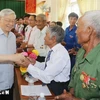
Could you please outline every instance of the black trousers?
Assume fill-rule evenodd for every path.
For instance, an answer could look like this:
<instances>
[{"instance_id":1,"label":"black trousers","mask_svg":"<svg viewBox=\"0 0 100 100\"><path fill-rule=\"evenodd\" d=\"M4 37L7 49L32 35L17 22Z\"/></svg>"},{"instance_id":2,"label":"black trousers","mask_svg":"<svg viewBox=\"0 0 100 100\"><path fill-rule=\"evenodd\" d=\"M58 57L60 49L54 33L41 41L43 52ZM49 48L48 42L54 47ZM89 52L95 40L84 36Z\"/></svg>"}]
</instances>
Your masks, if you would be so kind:
<instances>
[{"instance_id":1,"label":"black trousers","mask_svg":"<svg viewBox=\"0 0 100 100\"><path fill-rule=\"evenodd\" d=\"M71 66L71 71L72 69L75 64L76 59L76 55L70 54Z\"/></svg>"},{"instance_id":2,"label":"black trousers","mask_svg":"<svg viewBox=\"0 0 100 100\"><path fill-rule=\"evenodd\" d=\"M48 86L48 87L55 95L59 95L62 94L64 89L66 89L66 91L68 91L68 87L69 81L65 82L59 82L51 81L51 83L46 85Z\"/></svg>"},{"instance_id":3,"label":"black trousers","mask_svg":"<svg viewBox=\"0 0 100 100\"><path fill-rule=\"evenodd\" d=\"M11 89L8 89L0 91L0 100L13 100L13 85Z\"/></svg>"},{"instance_id":4,"label":"black trousers","mask_svg":"<svg viewBox=\"0 0 100 100\"><path fill-rule=\"evenodd\" d=\"M40 62L44 62L45 61L45 57L41 56L38 56L36 60Z\"/></svg>"}]
</instances>

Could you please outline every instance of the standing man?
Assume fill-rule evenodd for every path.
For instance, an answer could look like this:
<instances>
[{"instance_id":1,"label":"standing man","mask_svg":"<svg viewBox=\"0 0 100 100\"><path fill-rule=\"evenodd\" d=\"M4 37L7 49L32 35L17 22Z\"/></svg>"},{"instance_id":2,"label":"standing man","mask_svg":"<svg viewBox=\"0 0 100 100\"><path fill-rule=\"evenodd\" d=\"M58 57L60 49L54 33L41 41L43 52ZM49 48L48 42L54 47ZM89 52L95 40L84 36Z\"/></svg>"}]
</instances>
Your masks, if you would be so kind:
<instances>
[{"instance_id":1,"label":"standing man","mask_svg":"<svg viewBox=\"0 0 100 100\"><path fill-rule=\"evenodd\" d=\"M70 60L69 55L67 51L61 44L62 41L64 37L64 30L59 26L54 26L52 27L48 27L47 32L46 30L46 35L44 39L45 40L45 44L49 46L50 49L47 56L46 55L46 59L45 62L39 63L41 62L36 62L35 65L30 64L30 62L23 62L23 66L28 66L27 71L29 73L35 78L39 79L40 80L44 83L47 84L48 88L56 95L63 93L64 88L65 89L68 90L67 88L69 81L70 77L69 79L70 71Z\"/></svg>"},{"instance_id":2,"label":"standing man","mask_svg":"<svg viewBox=\"0 0 100 100\"><path fill-rule=\"evenodd\" d=\"M71 13L70 13L68 17L69 23L70 25L66 28L65 33L64 42L66 43L65 47L68 51L70 56L71 62L71 69L73 67L75 63L76 54L75 50L76 52L79 47L78 42L77 44L76 32L75 34L77 27L76 25L75 25L77 21L78 17L79 16L75 13L73 12Z\"/></svg>"},{"instance_id":3,"label":"standing man","mask_svg":"<svg viewBox=\"0 0 100 100\"><path fill-rule=\"evenodd\" d=\"M15 21L16 17L15 12L13 10L9 9L4 9L0 11L0 55L8 55L16 53L16 39L15 35L11 32L11 30L14 26ZM0 100L13 100L13 92L14 76L14 64L11 62L7 62L9 61L2 63L0 63ZM9 93L7 96L6 91L9 91ZM3 93L5 94L2 94Z\"/></svg>"}]
</instances>

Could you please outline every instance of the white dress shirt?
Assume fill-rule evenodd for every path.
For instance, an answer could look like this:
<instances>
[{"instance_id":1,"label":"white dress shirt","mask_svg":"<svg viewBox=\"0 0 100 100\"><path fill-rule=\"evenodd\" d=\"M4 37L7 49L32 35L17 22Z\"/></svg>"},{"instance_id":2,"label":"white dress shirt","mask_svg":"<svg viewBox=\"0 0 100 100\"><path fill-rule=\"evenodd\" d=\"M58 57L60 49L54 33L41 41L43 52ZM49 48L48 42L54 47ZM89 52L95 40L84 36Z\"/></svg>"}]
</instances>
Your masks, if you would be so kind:
<instances>
[{"instance_id":1,"label":"white dress shirt","mask_svg":"<svg viewBox=\"0 0 100 100\"><path fill-rule=\"evenodd\" d=\"M28 67L27 70L33 77L38 79L42 81L44 83L49 83L53 80L57 82L67 82L70 78L69 79L70 71L70 59L69 55L67 51L61 44L59 44L55 45L52 49L53 50L50 56L50 60L47 62L47 66L45 69L45 62L41 63L40 62L36 62L36 63L35 65L31 65L31 63Z\"/></svg>"},{"instance_id":2,"label":"white dress shirt","mask_svg":"<svg viewBox=\"0 0 100 100\"><path fill-rule=\"evenodd\" d=\"M19 25L18 33L22 34L23 32L24 25L22 24Z\"/></svg>"},{"instance_id":3,"label":"white dress shirt","mask_svg":"<svg viewBox=\"0 0 100 100\"><path fill-rule=\"evenodd\" d=\"M39 54L39 56L44 56L44 58L47 54L48 46L46 46L44 42L44 38L46 34L47 28L47 26L45 26L41 31L38 29L36 30L34 34L35 34L35 36L33 40L33 43L32 43L35 49L38 50Z\"/></svg>"},{"instance_id":4,"label":"white dress shirt","mask_svg":"<svg viewBox=\"0 0 100 100\"><path fill-rule=\"evenodd\" d=\"M34 32L38 30L38 31L40 30L36 27L38 26L34 26L32 29L29 39L28 44L33 44L34 39L35 37L35 33L37 32Z\"/></svg>"},{"instance_id":5,"label":"white dress shirt","mask_svg":"<svg viewBox=\"0 0 100 100\"><path fill-rule=\"evenodd\" d=\"M25 32L25 38L23 42L27 42L28 40L29 35L32 29L33 28L29 25L25 26L27 27L27 30Z\"/></svg>"}]
</instances>

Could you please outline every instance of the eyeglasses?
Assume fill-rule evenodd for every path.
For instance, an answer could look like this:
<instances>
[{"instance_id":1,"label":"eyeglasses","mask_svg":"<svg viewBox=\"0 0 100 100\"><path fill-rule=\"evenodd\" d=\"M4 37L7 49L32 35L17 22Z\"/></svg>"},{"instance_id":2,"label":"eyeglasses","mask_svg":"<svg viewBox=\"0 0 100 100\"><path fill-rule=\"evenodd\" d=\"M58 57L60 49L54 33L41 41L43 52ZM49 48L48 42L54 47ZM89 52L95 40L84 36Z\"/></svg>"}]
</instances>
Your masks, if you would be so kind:
<instances>
[{"instance_id":1,"label":"eyeglasses","mask_svg":"<svg viewBox=\"0 0 100 100\"><path fill-rule=\"evenodd\" d=\"M15 20L8 19L4 19L5 22L10 23L15 23Z\"/></svg>"}]
</instances>

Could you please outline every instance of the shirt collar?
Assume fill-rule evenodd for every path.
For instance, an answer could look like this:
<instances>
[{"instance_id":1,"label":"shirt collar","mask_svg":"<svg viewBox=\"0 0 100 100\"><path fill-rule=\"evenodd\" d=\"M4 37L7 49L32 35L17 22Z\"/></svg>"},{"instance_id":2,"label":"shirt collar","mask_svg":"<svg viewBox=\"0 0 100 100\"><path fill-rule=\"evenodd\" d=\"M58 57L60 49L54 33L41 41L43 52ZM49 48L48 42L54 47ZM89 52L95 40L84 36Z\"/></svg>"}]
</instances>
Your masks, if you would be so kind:
<instances>
[{"instance_id":1,"label":"shirt collar","mask_svg":"<svg viewBox=\"0 0 100 100\"><path fill-rule=\"evenodd\" d=\"M4 34L4 33L0 27L0 35Z\"/></svg>"},{"instance_id":2,"label":"shirt collar","mask_svg":"<svg viewBox=\"0 0 100 100\"><path fill-rule=\"evenodd\" d=\"M98 53L99 51L100 53L100 44L98 44L95 48L94 47L86 57L87 61L91 63L94 61L94 57L95 59Z\"/></svg>"},{"instance_id":3,"label":"shirt collar","mask_svg":"<svg viewBox=\"0 0 100 100\"><path fill-rule=\"evenodd\" d=\"M75 30L77 28L75 24L74 27L70 30ZM68 28L70 29L70 25Z\"/></svg>"},{"instance_id":4,"label":"shirt collar","mask_svg":"<svg viewBox=\"0 0 100 100\"><path fill-rule=\"evenodd\" d=\"M0 35L5 35L6 36L1 28L0 29ZM8 35L9 37L11 34L11 32L9 32Z\"/></svg>"},{"instance_id":5,"label":"shirt collar","mask_svg":"<svg viewBox=\"0 0 100 100\"><path fill-rule=\"evenodd\" d=\"M57 44L53 47L50 49L54 51L52 52L56 52L58 49L60 45L61 47L61 44L59 43Z\"/></svg>"},{"instance_id":6,"label":"shirt collar","mask_svg":"<svg viewBox=\"0 0 100 100\"><path fill-rule=\"evenodd\" d=\"M45 33L47 29L47 26L46 26L40 31L43 33Z\"/></svg>"}]
</instances>

